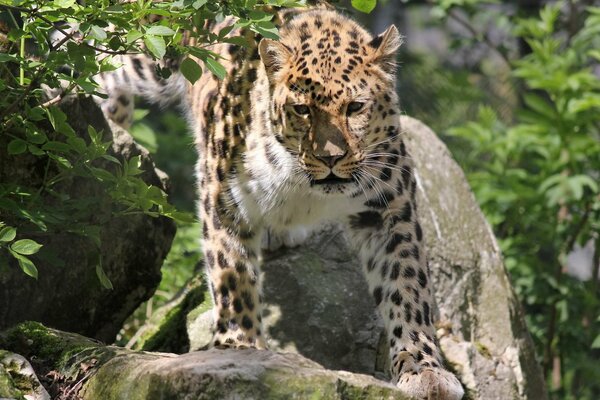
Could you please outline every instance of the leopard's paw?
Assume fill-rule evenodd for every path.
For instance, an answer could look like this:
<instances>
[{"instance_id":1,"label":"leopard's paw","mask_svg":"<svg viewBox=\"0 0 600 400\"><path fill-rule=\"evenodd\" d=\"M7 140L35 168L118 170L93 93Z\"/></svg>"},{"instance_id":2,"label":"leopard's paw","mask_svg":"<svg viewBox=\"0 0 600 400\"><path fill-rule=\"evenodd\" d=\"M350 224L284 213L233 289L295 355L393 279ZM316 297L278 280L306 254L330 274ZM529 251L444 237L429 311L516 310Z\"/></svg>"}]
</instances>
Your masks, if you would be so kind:
<instances>
[{"instance_id":1,"label":"leopard's paw","mask_svg":"<svg viewBox=\"0 0 600 400\"><path fill-rule=\"evenodd\" d=\"M304 243L310 235L310 230L300 227L295 228L282 231L276 231L269 229L266 231L263 237L261 246L263 250L270 251L274 251L283 247L292 248L296 247Z\"/></svg>"},{"instance_id":2,"label":"leopard's paw","mask_svg":"<svg viewBox=\"0 0 600 400\"><path fill-rule=\"evenodd\" d=\"M246 349L250 348L261 349L267 349L267 345L266 342L262 336L258 337L259 338L251 337L249 338L239 334L236 336L231 335L227 334L216 334L213 338L212 342L209 346L210 348L225 349Z\"/></svg>"},{"instance_id":3,"label":"leopard's paw","mask_svg":"<svg viewBox=\"0 0 600 400\"><path fill-rule=\"evenodd\" d=\"M417 372L408 372L403 374L398 381L397 386L401 391L412 398L420 400L459 400L463 398L464 390L460 382L453 374L446 370L439 368L424 368Z\"/></svg>"}]
</instances>

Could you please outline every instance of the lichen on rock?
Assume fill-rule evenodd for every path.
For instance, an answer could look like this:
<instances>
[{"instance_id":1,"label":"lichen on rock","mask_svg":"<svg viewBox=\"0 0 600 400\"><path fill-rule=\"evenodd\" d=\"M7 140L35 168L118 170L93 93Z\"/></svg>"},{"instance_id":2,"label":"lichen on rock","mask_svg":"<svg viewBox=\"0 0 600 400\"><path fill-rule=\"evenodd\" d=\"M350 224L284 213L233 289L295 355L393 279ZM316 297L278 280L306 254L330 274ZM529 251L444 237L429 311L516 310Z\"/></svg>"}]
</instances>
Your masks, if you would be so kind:
<instances>
[{"instance_id":1,"label":"lichen on rock","mask_svg":"<svg viewBox=\"0 0 600 400\"><path fill-rule=\"evenodd\" d=\"M239 399L251 400L300 398L321 399L379 399L402 400L407 399L392 385L369 376L347 372L327 370L315 362L293 353L282 354L263 350L211 350L181 354L139 352L104 345L77 335L48 328L36 323L23 323L0 334L0 347L19 351L36 360L36 373L60 378L57 385L52 385L55 394L69 392L84 400L97 400L179 398L234 400Z\"/></svg>"}]
</instances>

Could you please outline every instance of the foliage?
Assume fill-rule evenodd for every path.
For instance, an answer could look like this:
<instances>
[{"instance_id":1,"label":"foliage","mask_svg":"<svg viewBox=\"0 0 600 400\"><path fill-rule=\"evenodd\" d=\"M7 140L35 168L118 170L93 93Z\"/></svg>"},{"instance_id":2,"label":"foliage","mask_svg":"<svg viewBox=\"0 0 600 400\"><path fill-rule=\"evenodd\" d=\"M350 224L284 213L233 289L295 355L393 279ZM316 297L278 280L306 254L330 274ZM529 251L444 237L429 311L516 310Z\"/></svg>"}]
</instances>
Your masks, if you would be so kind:
<instances>
[{"instance_id":1,"label":"foliage","mask_svg":"<svg viewBox=\"0 0 600 400\"><path fill-rule=\"evenodd\" d=\"M177 112L170 110L156 111L153 106L148 107L141 103L134 115L134 121L130 131L136 141L148 149L157 165L167 173L171 182L171 202L181 210L192 212L195 208L196 192L193 172L196 155L193 146L193 137L187 131L187 123ZM201 223L178 223L177 233L173 241L171 249L161 269L162 275L161 283L153 297L141 305L131 317L127 320L117 338L117 344L135 347L139 338L136 333L159 309L175 297L193 275L199 273L199 264L202 257L199 241L201 234Z\"/></svg>"},{"instance_id":2,"label":"foliage","mask_svg":"<svg viewBox=\"0 0 600 400\"><path fill-rule=\"evenodd\" d=\"M169 217L181 222L190 222L189 214L179 212L168 202L166 194L159 188L145 183L139 176L142 172L139 157L121 161L108 154L110 142L104 140L104 134L89 127L87 138L78 137L56 104L69 93L96 94L97 85L93 76L118 68L112 56L144 52L160 59L166 56L183 58L182 73L191 81L197 80L202 72L197 62L204 63L209 71L222 78L225 72L216 54L206 49L206 45L221 42L245 45L244 38L225 36L236 26L243 26L266 37L278 38L269 7L302 5L300 1L282 0L209 2L205 0L184 0L156 3L149 1L116 3L104 0L89 1L82 3L71 0L50 1L24 0L1 0L0 5L2 16L0 50L0 133L10 138L5 148L6 156L16 160L24 156L37 158L44 166L43 181L26 183L13 180L0 183L0 220L19 228L19 239L13 244L1 242L0 257L5 264L7 253L18 260L20 267L30 276L37 277L37 268L25 252L16 250L22 241L39 234L49 235L58 231L74 233L86 237L99 248L98 221L91 205L98 199L72 197L62 189L61 183L75 179L97 181L104 185L112 203L111 212L106 218L134 213ZM234 17L234 23L215 34L204 28L207 20L221 21L228 16ZM42 84L58 90L59 95L46 101L43 96ZM99 256L97 274L103 285L110 288L111 283L103 272ZM200 45L186 46L182 40L185 31ZM158 73L166 77L171 72L167 69L158 69Z\"/></svg>"},{"instance_id":3,"label":"foliage","mask_svg":"<svg viewBox=\"0 0 600 400\"><path fill-rule=\"evenodd\" d=\"M155 106L149 107L141 103L134 113L134 120L130 132L137 142L144 146L151 154L153 160L159 168L165 171L170 178L170 200L177 208L194 213L197 194L194 170L196 159L193 134L189 132L188 125L178 110L164 109L160 110Z\"/></svg>"},{"instance_id":4,"label":"foliage","mask_svg":"<svg viewBox=\"0 0 600 400\"><path fill-rule=\"evenodd\" d=\"M0 221L0 247L6 251L17 260L19 265L23 272L36 279L38 275L38 271L35 265L28 256L35 254L39 251L42 245L30 239L25 239L15 240L17 231L16 228L6 225Z\"/></svg>"},{"instance_id":5,"label":"foliage","mask_svg":"<svg viewBox=\"0 0 600 400\"><path fill-rule=\"evenodd\" d=\"M600 128L598 117L600 110L600 80L593 70L600 60L600 8L590 7L579 12L577 7L568 8L562 3L551 3L542 9L538 18L515 18L511 21L515 35L523 40L530 50L510 61L513 84L521 100L514 120L502 120L490 106L481 106L476 120L454 128L449 132L454 138L453 146L462 156L459 160L465 169L476 196L500 241L507 265L525 308L528 319L554 398L575 399L596 399L600 394L600 373L598 367L600 335L598 270L600 247L600 189ZM567 254L590 240L595 241L596 250L593 279L587 282L577 280L565 274ZM443 12L447 15L456 4L465 2L451 2L450 7ZM476 8L478 2L471 1L468 6Z\"/></svg>"}]
</instances>

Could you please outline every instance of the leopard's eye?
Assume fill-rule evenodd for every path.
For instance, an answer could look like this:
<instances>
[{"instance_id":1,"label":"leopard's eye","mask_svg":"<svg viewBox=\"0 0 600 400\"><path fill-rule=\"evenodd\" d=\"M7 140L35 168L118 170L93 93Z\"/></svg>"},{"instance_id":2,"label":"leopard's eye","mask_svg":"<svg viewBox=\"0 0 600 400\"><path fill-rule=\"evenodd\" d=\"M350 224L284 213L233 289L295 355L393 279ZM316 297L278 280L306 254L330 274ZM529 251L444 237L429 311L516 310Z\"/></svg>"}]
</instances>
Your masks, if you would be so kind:
<instances>
[{"instance_id":1,"label":"leopard's eye","mask_svg":"<svg viewBox=\"0 0 600 400\"><path fill-rule=\"evenodd\" d=\"M363 109L365 103L361 102L351 102L347 105L347 109L346 111L347 115L349 115L355 113Z\"/></svg>"},{"instance_id":2,"label":"leopard's eye","mask_svg":"<svg viewBox=\"0 0 600 400\"><path fill-rule=\"evenodd\" d=\"M307 105L297 104L295 105L293 105L294 112L298 115L303 116L310 114L310 109Z\"/></svg>"}]
</instances>

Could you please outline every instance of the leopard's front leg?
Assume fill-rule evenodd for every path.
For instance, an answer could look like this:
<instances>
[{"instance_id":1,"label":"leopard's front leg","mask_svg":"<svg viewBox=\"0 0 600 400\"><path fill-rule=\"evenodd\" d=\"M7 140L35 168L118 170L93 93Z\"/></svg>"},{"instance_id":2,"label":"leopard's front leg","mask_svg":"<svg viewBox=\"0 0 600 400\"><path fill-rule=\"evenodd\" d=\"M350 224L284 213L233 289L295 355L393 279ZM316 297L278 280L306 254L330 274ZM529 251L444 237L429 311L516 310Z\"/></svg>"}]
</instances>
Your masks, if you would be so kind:
<instances>
[{"instance_id":1,"label":"leopard's front leg","mask_svg":"<svg viewBox=\"0 0 600 400\"><path fill-rule=\"evenodd\" d=\"M423 233L416 216L415 197L415 183L410 163L406 161L401 167L402 173L394 174L385 187L365 192L369 198L364 204L363 210L351 216L348 221L351 239L356 243L371 293L384 321L389 340L392 379L402 391L416 399L457 400L463 397L464 391L458 379L443 367L442 357L436 339L432 316L433 301L426 254L422 245ZM394 184L395 191L386 190Z\"/></svg>"},{"instance_id":2,"label":"leopard's front leg","mask_svg":"<svg viewBox=\"0 0 600 400\"><path fill-rule=\"evenodd\" d=\"M212 202L210 193L206 193L203 197L204 208L202 212L204 234L203 247L205 256L206 272L209 282L209 286L214 302L214 334L211 346L219 348L246 348L250 347L262 349L267 348L261 326L261 306L259 298L261 284L258 257L261 233L243 223L234 223L229 210L223 207L221 201Z\"/></svg>"}]
</instances>

